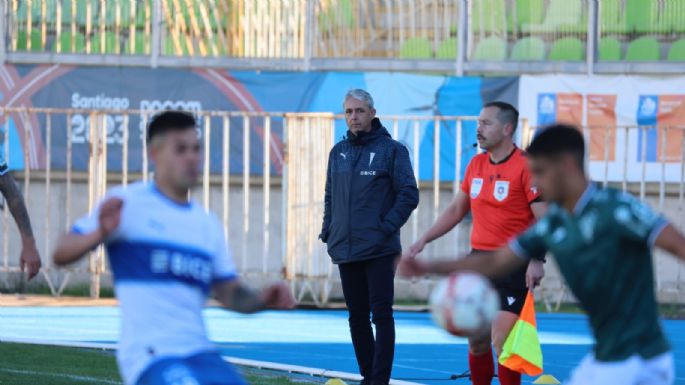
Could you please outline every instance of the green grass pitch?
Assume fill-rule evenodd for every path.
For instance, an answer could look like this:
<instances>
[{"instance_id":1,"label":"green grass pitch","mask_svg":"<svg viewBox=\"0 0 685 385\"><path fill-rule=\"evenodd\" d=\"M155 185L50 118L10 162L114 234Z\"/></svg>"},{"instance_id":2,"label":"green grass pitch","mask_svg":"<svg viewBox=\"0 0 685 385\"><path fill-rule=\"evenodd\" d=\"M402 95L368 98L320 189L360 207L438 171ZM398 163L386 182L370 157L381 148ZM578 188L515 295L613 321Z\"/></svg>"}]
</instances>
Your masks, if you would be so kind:
<instances>
[{"instance_id":1,"label":"green grass pitch","mask_svg":"<svg viewBox=\"0 0 685 385\"><path fill-rule=\"evenodd\" d=\"M98 385L119 385L123 384L120 378L113 353L109 351L90 349L9 343L0 343L0 385L75 385L79 384ZM283 385L304 384L312 382L296 382L280 375L271 373L267 374L252 370L247 370L246 377L249 383L253 385Z\"/></svg>"}]
</instances>

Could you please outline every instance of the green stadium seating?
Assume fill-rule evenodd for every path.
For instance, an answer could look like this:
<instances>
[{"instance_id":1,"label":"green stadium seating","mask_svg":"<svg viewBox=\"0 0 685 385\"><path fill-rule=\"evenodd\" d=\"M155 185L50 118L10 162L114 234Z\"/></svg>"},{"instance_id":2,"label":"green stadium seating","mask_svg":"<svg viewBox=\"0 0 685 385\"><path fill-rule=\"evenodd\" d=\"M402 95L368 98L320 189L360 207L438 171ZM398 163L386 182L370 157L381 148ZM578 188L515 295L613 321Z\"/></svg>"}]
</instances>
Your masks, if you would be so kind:
<instances>
[{"instance_id":1,"label":"green stadium seating","mask_svg":"<svg viewBox=\"0 0 685 385\"><path fill-rule=\"evenodd\" d=\"M31 2L30 6L31 16L31 21L34 23L39 23L43 20L49 23L54 23L56 15L56 0L36 0ZM20 24L24 24L28 21L29 5L26 0L22 0L17 3L18 7L16 16L17 20ZM45 14L43 14L42 7L44 1L46 7Z\"/></svg>"},{"instance_id":2,"label":"green stadium seating","mask_svg":"<svg viewBox=\"0 0 685 385\"><path fill-rule=\"evenodd\" d=\"M188 46L188 42L185 36L180 36L179 39L180 49L180 53L176 48L173 42L173 36L166 36L163 45L163 50L162 55L179 56L188 56L190 51Z\"/></svg>"},{"instance_id":3,"label":"green stadium seating","mask_svg":"<svg viewBox=\"0 0 685 385\"><path fill-rule=\"evenodd\" d=\"M627 49L626 56L627 61L660 61L660 45L658 41L651 37L642 37L634 40L630 43Z\"/></svg>"},{"instance_id":4,"label":"green stadium seating","mask_svg":"<svg viewBox=\"0 0 685 385\"><path fill-rule=\"evenodd\" d=\"M120 43L120 39L114 32L106 31L104 37L104 49L103 51L102 37L99 32L95 34L91 40L91 53L96 54L117 54L121 53Z\"/></svg>"},{"instance_id":5,"label":"green stadium seating","mask_svg":"<svg viewBox=\"0 0 685 385\"><path fill-rule=\"evenodd\" d=\"M599 41L598 48L598 61L620 61L622 57L622 49L621 42L615 38L611 37L604 37Z\"/></svg>"},{"instance_id":6,"label":"green stadium seating","mask_svg":"<svg viewBox=\"0 0 685 385\"><path fill-rule=\"evenodd\" d=\"M587 30L587 23L583 24L583 5L580 0L551 0L544 21L540 24L531 24L523 26L523 31L530 32L543 32L547 33L558 32L581 32Z\"/></svg>"},{"instance_id":7,"label":"green stadium seating","mask_svg":"<svg viewBox=\"0 0 685 385\"><path fill-rule=\"evenodd\" d=\"M100 1L96 0L76 0L76 18L74 20L71 0L62 1L62 24L70 24L74 21L80 26L85 26L88 20L87 15L88 4L90 4L90 20L91 26L98 25L99 23L99 9Z\"/></svg>"},{"instance_id":8,"label":"green stadium seating","mask_svg":"<svg viewBox=\"0 0 685 385\"><path fill-rule=\"evenodd\" d=\"M41 31L36 29L31 29L30 38L26 30L21 30L17 31L17 45L16 50L19 51L34 51L32 52L41 51L44 49L42 42ZM28 46L29 38L31 46L29 50Z\"/></svg>"},{"instance_id":9,"label":"green stadium seating","mask_svg":"<svg viewBox=\"0 0 685 385\"><path fill-rule=\"evenodd\" d=\"M600 3L600 19L599 21L601 33L619 33L623 34L627 33L627 25L625 13L622 6L623 0L602 0Z\"/></svg>"},{"instance_id":10,"label":"green stadium seating","mask_svg":"<svg viewBox=\"0 0 685 385\"><path fill-rule=\"evenodd\" d=\"M228 49L227 45L221 42L221 40L217 34L215 34L211 43L212 45L216 46L216 51L218 56L223 56L227 54L227 49ZM213 51L212 51L211 47L208 47L208 55L213 55Z\"/></svg>"},{"instance_id":11,"label":"green stadium seating","mask_svg":"<svg viewBox=\"0 0 685 385\"><path fill-rule=\"evenodd\" d=\"M545 44L543 40L537 37L525 37L527 38L519 39L512 48L511 60L520 61L540 61L545 59Z\"/></svg>"},{"instance_id":12,"label":"green stadium seating","mask_svg":"<svg viewBox=\"0 0 685 385\"><path fill-rule=\"evenodd\" d=\"M145 0L141 1L139 0L135 0L136 4L135 13L135 18L136 27L141 29L145 27L147 21L146 16L149 18L149 22L152 23L152 11L153 7L152 4L152 0ZM146 15L147 9L149 9L149 15Z\"/></svg>"},{"instance_id":13,"label":"green stadium seating","mask_svg":"<svg viewBox=\"0 0 685 385\"><path fill-rule=\"evenodd\" d=\"M148 53L145 48L146 42L146 38L143 30L136 30L133 40L134 40L134 48L131 47L131 37L128 38L124 48L124 52L128 54L139 55L143 55Z\"/></svg>"},{"instance_id":14,"label":"green stadium seating","mask_svg":"<svg viewBox=\"0 0 685 385\"><path fill-rule=\"evenodd\" d=\"M76 34L72 34L71 31L65 31L63 30L59 38L61 46L58 52L56 41L53 45L53 51L57 52L66 53L81 53L85 52L86 40L84 35L78 32ZM75 47L72 50L72 41Z\"/></svg>"},{"instance_id":15,"label":"green stadium seating","mask_svg":"<svg viewBox=\"0 0 685 385\"><path fill-rule=\"evenodd\" d=\"M681 34L685 32L685 3L681 0L665 0L664 7L660 15L659 25L661 28L660 32L673 33L679 33Z\"/></svg>"},{"instance_id":16,"label":"green stadium seating","mask_svg":"<svg viewBox=\"0 0 685 385\"><path fill-rule=\"evenodd\" d=\"M685 62L685 38L681 38L681 39L673 43L670 48L668 53L667 60L672 61Z\"/></svg>"},{"instance_id":17,"label":"green stadium seating","mask_svg":"<svg viewBox=\"0 0 685 385\"><path fill-rule=\"evenodd\" d=\"M473 33L488 34L507 31L507 19L505 13L506 10L504 0L477 0L472 2L471 15L471 29Z\"/></svg>"},{"instance_id":18,"label":"green stadium seating","mask_svg":"<svg viewBox=\"0 0 685 385\"><path fill-rule=\"evenodd\" d=\"M537 25L542 23L544 14L545 4L545 0L516 0L514 11L509 13L512 15L512 24L516 25L518 30L522 30L525 25Z\"/></svg>"},{"instance_id":19,"label":"green stadium seating","mask_svg":"<svg viewBox=\"0 0 685 385\"><path fill-rule=\"evenodd\" d=\"M117 10L118 7L119 18L120 20L120 26L124 28L130 25L131 19L130 13L131 9L131 2L136 0L118 0L114 1L108 1L106 4L106 16L105 21L107 26L116 26ZM96 19L99 20L99 14Z\"/></svg>"},{"instance_id":20,"label":"green stadium seating","mask_svg":"<svg viewBox=\"0 0 685 385\"><path fill-rule=\"evenodd\" d=\"M350 27L354 26L354 15L352 5L350 0L321 0L319 3L319 7L321 7L321 11L318 16L318 27L320 31L331 31L336 29L335 26L344 27Z\"/></svg>"},{"instance_id":21,"label":"green stadium seating","mask_svg":"<svg viewBox=\"0 0 685 385\"><path fill-rule=\"evenodd\" d=\"M507 48L506 42L502 39L497 37L492 36L482 40L477 44L473 55L472 60L489 61L502 61L506 60Z\"/></svg>"},{"instance_id":22,"label":"green stadium seating","mask_svg":"<svg viewBox=\"0 0 685 385\"><path fill-rule=\"evenodd\" d=\"M431 43L428 39L420 37L416 37L408 39L404 42L400 48L399 57L405 59L420 59L431 58L433 55L433 51Z\"/></svg>"},{"instance_id":23,"label":"green stadium seating","mask_svg":"<svg viewBox=\"0 0 685 385\"><path fill-rule=\"evenodd\" d=\"M578 38L563 38L555 41L551 47L548 60L553 61L582 61L585 57L585 50L584 45Z\"/></svg>"},{"instance_id":24,"label":"green stadium seating","mask_svg":"<svg viewBox=\"0 0 685 385\"><path fill-rule=\"evenodd\" d=\"M644 33L651 32L658 30L657 25L657 12L658 2L650 0L626 0L626 9L627 31L630 32Z\"/></svg>"},{"instance_id":25,"label":"green stadium seating","mask_svg":"<svg viewBox=\"0 0 685 385\"><path fill-rule=\"evenodd\" d=\"M28 3L24 1L21 1L17 4L17 8L16 19L19 24L23 24L25 25L28 19ZM33 6L31 10L33 13ZM13 8L10 8L10 13L12 9Z\"/></svg>"},{"instance_id":26,"label":"green stadium seating","mask_svg":"<svg viewBox=\"0 0 685 385\"><path fill-rule=\"evenodd\" d=\"M458 42L456 38L449 38L441 42L436 52L436 58L441 59L455 59L457 56L458 46Z\"/></svg>"}]
</instances>

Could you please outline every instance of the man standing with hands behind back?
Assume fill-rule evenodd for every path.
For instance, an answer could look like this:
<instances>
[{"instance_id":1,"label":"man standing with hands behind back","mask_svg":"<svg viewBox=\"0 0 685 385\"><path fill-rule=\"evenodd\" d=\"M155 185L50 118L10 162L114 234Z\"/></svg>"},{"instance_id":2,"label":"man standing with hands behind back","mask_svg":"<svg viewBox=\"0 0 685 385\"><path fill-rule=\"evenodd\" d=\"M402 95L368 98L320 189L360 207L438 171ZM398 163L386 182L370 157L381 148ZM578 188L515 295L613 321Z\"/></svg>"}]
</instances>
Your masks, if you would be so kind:
<instances>
[{"instance_id":1,"label":"man standing with hands behind back","mask_svg":"<svg viewBox=\"0 0 685 385\"><path fill-rule=\"evenodd\" d=\"M419 195L407 148L393 139L375 115L374 102L369 92L355 88L345 95L343 106L348 131L345 139L335 145L329 154L323 224L320 239L327 244L329 256L339 267L343 291L349 314L349 322L353 345L364 385L385 385L389 383L394 355L395 333L393 313L395 261L401 254L400 230L418 204ZM375 339L370 322L370 313L376 329Z\"/></svg>"}]
</instances>

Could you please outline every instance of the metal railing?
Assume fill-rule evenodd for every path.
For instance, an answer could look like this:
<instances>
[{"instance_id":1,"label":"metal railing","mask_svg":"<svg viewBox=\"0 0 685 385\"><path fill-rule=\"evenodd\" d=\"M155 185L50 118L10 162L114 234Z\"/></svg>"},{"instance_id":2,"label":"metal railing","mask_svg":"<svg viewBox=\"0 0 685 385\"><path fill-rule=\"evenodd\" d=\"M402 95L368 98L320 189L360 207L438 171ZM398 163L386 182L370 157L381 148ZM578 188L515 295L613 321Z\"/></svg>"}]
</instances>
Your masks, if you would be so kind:
<instances>
[{"instance_id":1,"label":"metal railing","mask_svg":"<svg viewBox=\"0 0 685 385\"><path fill-rule=\"evenodd\" d=\"M288 278L298 298L323 305L339 293L338 277L322 244L317 238L321 228L327 154L344 125L342 116L320 113L252 113L221 111L194 111L198 119L198 131L204 146L202 179L191 195L222 220L239 272L257 284L275 278ZM58 235L67 231L75 219L86 214L111 186L150 179L144 128L152 111L0 108L0 126L3 130L4 150L10 165L21 166L13 173L21 184L45 267L42 276L54 295L60 295L69 284L90 284L92 296L98 296L100 285L108 285L109 269L101 249L93 253L87 261L67 269L56 269L48 259ZM634 192L670 218L679 228L685 228L685 146L682 127L587 127L585 133L589 143L590 175L598 182ZM460 188L461 171L445 177L445 169L462 170L474 150L470 143L462 143L464 134L473 128L474 117L440 116L380 116L391 135L407 146L420 187L420 204L401 231L404 248L415 241L449 204ZM664 298L681 298L685 288L685 267L660 253L656 259L658 293ZM2 264L6 287L10 287L18 269L20 240L6 209L1 222ZM454 231L429 245L425 258L452 256L469 250L469 222L464 222ZM543 297L550 303L567 299L563 283L555 269L551 267L543 284ZM399 282L404 295L422 295L422 288L433 284L433 278ZM523 120L521 142L527 144L535 130Z\"/></svg>"},{"instance_id":2,"label":"metal railing","mask_svg":"<svg viewBox=\"0 0 685 385\"><path fill-rule=\"evenodd\" d=\"M236 68L312 70L410 70L452 72L457 74L490 72L501 73L561 72L578 73L678 73L685 56L685 9L679 0L521 0L293 0L271 1L239 0L229 2L213 0L9 0L0 4L0 14L5 22L0 31L0 62L30 63L101 64L167 66L207 65Z\"/></svg>"}]
</instances>

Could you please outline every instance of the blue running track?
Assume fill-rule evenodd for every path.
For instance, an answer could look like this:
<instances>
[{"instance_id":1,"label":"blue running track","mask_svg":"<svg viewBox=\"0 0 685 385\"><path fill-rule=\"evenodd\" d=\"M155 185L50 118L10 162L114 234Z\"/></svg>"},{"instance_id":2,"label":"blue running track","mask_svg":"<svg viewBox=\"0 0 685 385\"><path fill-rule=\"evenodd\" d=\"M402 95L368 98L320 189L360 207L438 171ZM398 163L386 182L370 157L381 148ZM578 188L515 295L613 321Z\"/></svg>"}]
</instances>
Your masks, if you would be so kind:
<instances>
[{"instance_id":1,"label":"blue running track","mask_svg":"<svg viewBox=\"0 0 685 385\"><path fill-rule=\"evenodd\" d=\"M241 358L356 373L357 369L349 336L346 311L313 311L270 312L246 316L211 308L204 311L210 338L220 346L224 355ZM396 312L397 346L393 378L428 384L469 384L468 379L448 380L451 374L462 374L466 369L466 340L451 337L434 326L427 313ZM20 308L0 308L0 340L33 339L66 342L116 342L118 338L118 309L114 307L24 307ZM545 371L564 381L572 369L591 348L592 341L586 318L579 315L555 314L540 314L537 319L543 348ZM665 330L674 349L676 362L676 385L685 385L685 321L663 321ZM525 378L523 383L532 384L532 378Z\"/></svg>"}]
</instances>

